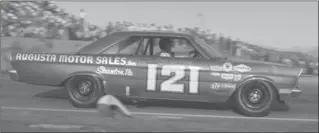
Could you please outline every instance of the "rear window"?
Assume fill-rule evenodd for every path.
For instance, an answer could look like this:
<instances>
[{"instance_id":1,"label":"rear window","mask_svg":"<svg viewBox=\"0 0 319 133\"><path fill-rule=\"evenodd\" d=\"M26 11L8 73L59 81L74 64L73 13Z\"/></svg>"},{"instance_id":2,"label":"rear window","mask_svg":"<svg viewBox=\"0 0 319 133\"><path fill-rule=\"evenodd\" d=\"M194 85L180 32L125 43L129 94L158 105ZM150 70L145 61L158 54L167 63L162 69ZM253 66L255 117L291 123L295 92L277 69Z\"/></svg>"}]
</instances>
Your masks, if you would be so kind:
<instances>
[{"instance_id":1,"label":"rear window","mask_svg":"<svg viewBox=\"0 0 319 133\"><path fill-rule=\"evenodd\" d=\"M106 49L105 51L101 52L101 54L117 54L130 55L134 55L138 48L139 44L141 44L142 38L143 37L132 37L126 40L123 40Z\"/></svg>"},{"instance_id":2,"label":"rear window","mask_svg":"<svg viewBox=\"0 0 319 133\"><path fill-rule=\"evenodd\" d=\"M97 54L102 51L110 45L111 45L127 38L120 34L113 34L115 33L108 35L105 37L96 41L81 48L78 52L80 54Z\"/></svg>"}]
</instances>

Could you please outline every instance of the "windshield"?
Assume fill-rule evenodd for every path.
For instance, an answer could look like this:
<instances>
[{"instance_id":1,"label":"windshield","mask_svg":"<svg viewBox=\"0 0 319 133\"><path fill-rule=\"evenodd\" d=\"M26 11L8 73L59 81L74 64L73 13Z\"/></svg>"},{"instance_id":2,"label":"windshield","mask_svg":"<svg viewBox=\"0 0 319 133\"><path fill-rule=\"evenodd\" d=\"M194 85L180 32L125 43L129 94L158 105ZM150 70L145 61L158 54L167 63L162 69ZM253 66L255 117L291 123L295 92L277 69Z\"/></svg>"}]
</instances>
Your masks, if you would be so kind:
<instances>
[{"instance_id":1,"label":"windshield","mask_svg":"<svg viewBox=\"0 0 319 133\"><path fill-rule=\"evenodd\" d=\"M199 38L195 36L194 39L196 43L200 44L203 48L203 50L204 50L213 58L222 58L226 56L224 56L216 50L211 46L207 44L204 40Z\"/></svg>"}]
</instances>

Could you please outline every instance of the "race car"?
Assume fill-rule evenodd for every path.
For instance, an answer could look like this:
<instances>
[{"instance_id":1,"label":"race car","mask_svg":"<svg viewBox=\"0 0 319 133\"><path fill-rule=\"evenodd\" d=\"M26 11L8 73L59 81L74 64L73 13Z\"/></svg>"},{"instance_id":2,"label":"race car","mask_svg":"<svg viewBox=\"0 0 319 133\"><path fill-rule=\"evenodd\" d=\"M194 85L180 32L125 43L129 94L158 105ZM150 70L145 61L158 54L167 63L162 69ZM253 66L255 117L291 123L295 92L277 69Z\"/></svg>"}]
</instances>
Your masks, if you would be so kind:
<instances>
[{"instance_id":1,"label":"race car","mask_svg":"<svg viewBox=\"0 0 319 133\"><path fill-rule=\"evenodd\" d=\"M170 100L199 102L220 103L226 102L231 104L239 113L245 116L256 117L263 117L268 115L271 111L271 105L275 102L283 102L293 97L300 97L301 91L298 85L298 79L302 72L301 68L272 63L239 59L233 59L225 57L210 45L206 44L203 40L191 34L185 33L150 31L123 31L113 33L88 45L73 53L67 54L39 53L12 53L11 62L13 68L10 72L11 78L16 81L31 84L51 86L64 86L68 93L69 99L73 106L81 108L94 107L98 99L102 96L108 94L136 101L143 100Z\"/></svg>"}]
</instances>

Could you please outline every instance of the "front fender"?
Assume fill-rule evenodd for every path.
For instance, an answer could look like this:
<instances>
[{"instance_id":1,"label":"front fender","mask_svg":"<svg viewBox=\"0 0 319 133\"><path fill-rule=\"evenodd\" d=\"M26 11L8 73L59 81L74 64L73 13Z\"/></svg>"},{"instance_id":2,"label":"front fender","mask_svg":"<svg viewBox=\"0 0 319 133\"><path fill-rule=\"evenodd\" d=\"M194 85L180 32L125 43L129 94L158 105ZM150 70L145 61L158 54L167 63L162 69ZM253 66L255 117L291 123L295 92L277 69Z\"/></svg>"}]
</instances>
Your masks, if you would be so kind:
<instances>
[{"instance_id":1,"label":"front fender","mask_svg":"<svg viewBox=\"0 0 319 133\"><path fill-rule=\"evenodd\" d=\"M241 82L237 84L237 88L238 88L244 84L251 81L265 81L269 83L271 86L272 84L272 87L276 88L276 91L278 91L275 83L273 80L267 77L257 76L251 76L253 77L249 77L241 81Z\"/></svg>"},{"instance_id":2,"label":"front fender","mask_svg":"<svg viewBox=\"0 0 319 133\"><path fill-rule=\"evenodd\" d=\"M266 83L266 86L271 87L273 90L274 88L274 90L279 97L278 93L279 95L279 91L274 81L271 79L267 77L257 76L251 76L253 77L249 77L243 80L239 83L237 85L236 90L233 92L232 97L238 89L243 85L251 81L260 81L268 83L267 85Z\"/></svg>"}]
</instances>

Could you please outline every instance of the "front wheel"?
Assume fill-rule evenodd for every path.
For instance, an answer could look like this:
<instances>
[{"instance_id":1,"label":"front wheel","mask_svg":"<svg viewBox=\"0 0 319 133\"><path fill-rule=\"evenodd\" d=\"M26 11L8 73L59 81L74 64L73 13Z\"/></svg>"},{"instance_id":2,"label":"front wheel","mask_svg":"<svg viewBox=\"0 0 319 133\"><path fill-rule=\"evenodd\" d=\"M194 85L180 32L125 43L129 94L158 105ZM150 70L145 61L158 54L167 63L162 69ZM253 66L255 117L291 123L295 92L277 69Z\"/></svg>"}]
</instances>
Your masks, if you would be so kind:
<instances>
[{"instance_id":1,"label":"front wheel","mask_svg":"<svg viewBox=\"0 0 319 133\"><path fill-rule=\"evenodd\" d=\"M80 76L75 76L69 79L65 85L65 89L66 88L68 93L69 99L71 103L74 107L85 108L89 108L96 107L97 100L104 94L103 86L101 82L98 78L92 76L82 75Z\"/></svg>"},{"instance_id":2,"label":"front wheel","mask_svg":"<svg viewBox=\"0 0 319 133\"><path fill-rule=\"evenodd\" d=\"M270 113L271 109L271 106L274 100L274 92L272 88L267 85L268 84L261 81L254 81L245 84L239 88L238 89L235 93L234 98L235 108L236 112L237 112L246 116L253 117L262 117L266 116Z\"/></svg>"}]
</instances>

